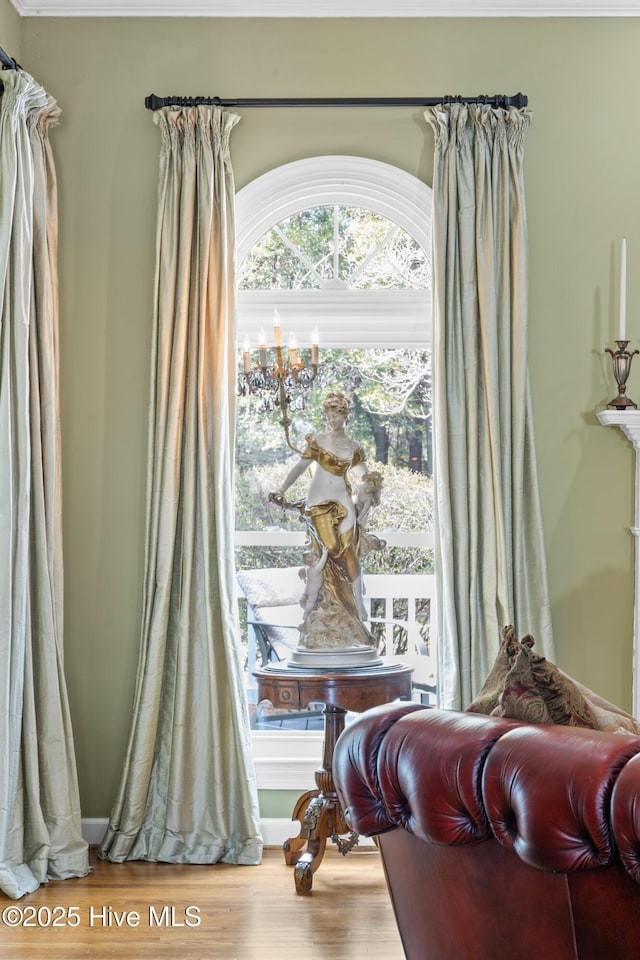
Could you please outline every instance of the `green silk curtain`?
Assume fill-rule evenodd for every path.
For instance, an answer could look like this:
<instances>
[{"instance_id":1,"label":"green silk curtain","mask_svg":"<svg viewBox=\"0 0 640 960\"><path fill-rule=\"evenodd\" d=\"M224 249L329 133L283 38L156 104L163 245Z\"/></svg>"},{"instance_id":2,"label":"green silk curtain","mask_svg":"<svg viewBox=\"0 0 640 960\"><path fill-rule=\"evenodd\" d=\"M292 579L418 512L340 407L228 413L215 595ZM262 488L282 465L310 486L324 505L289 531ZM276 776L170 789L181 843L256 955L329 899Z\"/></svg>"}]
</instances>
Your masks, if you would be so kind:
<instances>
[{"instance_id":1,"label":"green silk curtain","mask_svg":"<svg viewBox=\"0 0 640 960\"><path fill-rule=\"evenodd\" d=\"M3 71L4 91L0 100L0 660L0 889L13 899L33 891L46 880L84 876L89 872L87 844L83 840L73 740L63 665L63 588L58 367L57 220L56 175L47 131L61 113L54 100L25 71Z\"/></svg>"},{"instance_id":2,"label":"green silk curtain","mask_svg":"<svg viewBox=\"0 0 640 960\"><path fill-rule=\"evenodd\" d=\"M154 331L149 446L144 599L138 671L129 744L120 787L99 855L116 862L131 859L174 862L259 864L262 850L255 779L239 649L233 561L233 493L235 370L234 346L235 292L234 184L229 152L230 133L238 118L215 107L158 110L153 115L161 134Z\"/></svg>"},{"instance_id":3,"label":"green silk curtain","mask_svg":"<svg viewBox=\"0 0 640 960\"><path fill-rule=\"evenodd\" d=\"M551 659L553 648L527 364L528 258L523 165L524 137L531 120L528 110L496 109L486 105L448 104L429 109L425 114L435 133L434 197L434 452L436 543L435 558L438 589L438 670L442 706L463 709L479 690L496 656L503 626L514 623L517 633L533 633L538 651Z\"/></svg>"}]
</instances>

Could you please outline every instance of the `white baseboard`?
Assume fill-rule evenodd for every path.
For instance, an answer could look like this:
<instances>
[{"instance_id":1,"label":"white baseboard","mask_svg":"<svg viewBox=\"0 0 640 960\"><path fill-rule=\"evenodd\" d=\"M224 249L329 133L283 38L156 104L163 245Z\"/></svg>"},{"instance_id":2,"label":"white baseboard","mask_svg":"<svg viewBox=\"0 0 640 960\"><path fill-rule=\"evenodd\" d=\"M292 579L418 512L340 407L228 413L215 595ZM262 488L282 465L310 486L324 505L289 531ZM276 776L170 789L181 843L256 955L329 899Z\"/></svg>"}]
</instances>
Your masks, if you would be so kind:
<instances>
[{"instance_id":1,"label":"white baseboard","mask_svg":"<svg viewBox=\"0 0 640 960\"><path fill-rule=\"evenodd\" d=\"M101 843L108 825L108 818L82 818L82 835L85 841L91 845L97 845Z\"/></svg>"},{"instance_id":2,"label":"white baseboard","mask_svg":"<svg viewBox=\"0 0 640 960\"><path fill-rule=\"evenodd\" d=\"M299 824L286 818L263 818L260 823L263 840L265 846L281 847L284 842L299 833ZM82 818L82 833L85 840L92 845L97 845L102 841L108 824L107 818ZM360 837L358 846L372 846L374 840L364 837Z\"/></svg>"}]
</instances>

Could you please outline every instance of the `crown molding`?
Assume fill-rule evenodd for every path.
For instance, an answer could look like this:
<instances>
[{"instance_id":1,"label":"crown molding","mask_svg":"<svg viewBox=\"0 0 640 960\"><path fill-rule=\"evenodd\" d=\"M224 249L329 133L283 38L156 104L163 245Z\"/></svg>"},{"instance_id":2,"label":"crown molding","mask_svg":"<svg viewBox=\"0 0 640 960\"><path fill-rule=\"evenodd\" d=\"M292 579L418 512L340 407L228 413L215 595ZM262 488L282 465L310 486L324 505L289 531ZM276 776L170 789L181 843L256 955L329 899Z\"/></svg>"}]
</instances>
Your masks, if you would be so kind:
<instances>
[{"instance_id":1,"label":"crown molding","mask_svg":"<svg viewBox=\"0 0 640 960\"><path fill-rule=\"evenodd\" d=\"M28 17L225 17L234 18L257 17L316 18L445 17L640 17L640 0L530 0L395 0L394 4L386 0L325 0L312 2L308 0L9 0L21 16Z\"/></svg>"}]
</instances>

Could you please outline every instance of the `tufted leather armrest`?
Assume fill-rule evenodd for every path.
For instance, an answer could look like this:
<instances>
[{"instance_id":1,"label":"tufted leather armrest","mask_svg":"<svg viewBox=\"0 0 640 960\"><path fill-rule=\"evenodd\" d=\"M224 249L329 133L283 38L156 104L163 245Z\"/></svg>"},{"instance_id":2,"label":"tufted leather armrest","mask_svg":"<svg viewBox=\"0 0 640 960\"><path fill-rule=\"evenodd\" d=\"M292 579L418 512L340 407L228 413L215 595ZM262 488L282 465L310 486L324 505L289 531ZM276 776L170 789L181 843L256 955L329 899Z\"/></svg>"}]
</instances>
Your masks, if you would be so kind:
<instances>
[{"instance_id":1,"label":"tufted leather armrest","mask_svg":"<svg viewBox=\"0 0 640 960\"><path fill-rule=\"evenodd\" d=\"M360 834L373 835L401 825L424 840L451 843L463 843L486 836L490 830L481 802L481 775L488 751L499 737L516 725L514 721L436 710L415 704L392 704L367 711L354 721L340 737L334 754L333 770L339 796L348 821Z\"/></svg>"},{"instance_id":2,"label":"tufted leather armrest","mask_svg":"<svg viewBox=\"0 0 640 960\"><path fill-rule=\"evenodd\" d=\"M373 836L394 828L398 825L386 809L379 786L377 764L379 750L389 730L405 717L415 712L422 714L426 708L416 703L403 702L378 706L367 711L348 726L349 736L341 735L338 742L342 742L339 762L334 752L333 763L334 778L338 764L340 769L340 778L348 787L349 802L342 798L342 806L354 828L362 835ZM369 717L369 722L361 722L362 717Z\"/></svg>"},{"instance_id":3,"label":"tufted leather armrest","mask_svg":"<svg viewBox=\"0 0 640 960\"><path fill-rule=\"evenodd\" d=\"M609 818L611 797L616 779L627 762L640 751L640 737L603 733L584 728L544 726L523 726L510 732L496 744L487 761L483 782L484 803L494 834L502 844L532 866L543 869L566 872L601 867L611 863L616 851Z\"/></svg>"},{"instance_id":4,"label":"tufted leather armrest","mask_svg":"<svg viewBox=\"0 0 640 960\"><path fill-rule=\"evenodd\" d=\"M636 756L625 766L617 780L612 797L612 822L615 838L624 866L631 877L640 885L640 756Z\"/></svg>"},{"instance_id":5,"label":"tufted leather armrest","mask_svg":"<svg viewBox=\"0 0 640 960\"><path fill-rule=\"evenodd\" d=\"M567 872L599 868L610 863L617 853L611 819L612 794L618 778L616 826L626 864L635 880L640 878L640 756L640 737L562 726L532 726L515 721L404 704L378 708L361 715L340 737L334 756L334 779L347 821L360 833L373 836L399 826L424 841L451 845L471 843L493 836L527 864L545 870Z\"/></svg>"},{"instance_id":6,"label":"tufted leather armrest","mask_svg":"<svg viewBox=\"0 0 640 960\"><path fill-rule=\"evenodd\" d=\"M424 840L439 843L459 844L477 841L489 835L489 826L481 797L481 780L485 761L497 739L513 727L513 721L491 718L481 718L476 715L428 710L404 718L391 727L379 749L377 767L382 801L392 821ZM425 751L425 735L429 740Z\"/></svg>"},{"instance_id":7,"label":"tufted leather armrest","mask_svg":"<svg viewBox=\"0 0 640 960\"><path fill-rule=\"evenodd\" d=\"M360 834L377 834L391 900L407 960L494 960L506 952L518 960L637 960L640 937L640 737L566 726L534 725L475 714L396 704L363 713L339 738L333 758L334 781L347 820Z\"/></svg>"}]
</instances>

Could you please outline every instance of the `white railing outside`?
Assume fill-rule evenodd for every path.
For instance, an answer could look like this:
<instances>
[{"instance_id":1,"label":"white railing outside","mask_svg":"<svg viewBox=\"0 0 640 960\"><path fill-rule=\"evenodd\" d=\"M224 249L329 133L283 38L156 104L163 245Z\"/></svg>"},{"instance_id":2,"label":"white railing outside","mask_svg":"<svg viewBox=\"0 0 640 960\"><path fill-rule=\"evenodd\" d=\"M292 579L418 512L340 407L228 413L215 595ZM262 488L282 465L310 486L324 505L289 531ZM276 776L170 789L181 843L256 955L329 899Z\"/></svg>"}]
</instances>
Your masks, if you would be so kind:
<instances>
[{"instance_id":1,"label":"white railing outside","mask_svg":"<svg viewBox=\"0 0 640 960\"><path fill-rule=\"evenodd\" d=\"M436 641L434 634L435 614L435 577L429 574L364 574L365 604L369 613L371 630L379 639L381 654L412 664L417 688L435 685ZM256 664L256 643L249 625L248 634L242 641L247 644L246 669L246 689L249 704L256 704L256 682L253 674ZM425 545L424 534L402 535L402 546ZM305 535L280 532L277 536L278 545L291 546L291 540ZM274 545L274 531L264 535L263 544ZM239 585L237 593L239 602L243 602L243 594ZM420 540L419 544L405 542L405 536L415 541ZM250 545L258 545L253 537ZM435 693L428 699L435 700ZM287 542L278 543L281 538Z\"/></svg>"}]
</instances>

